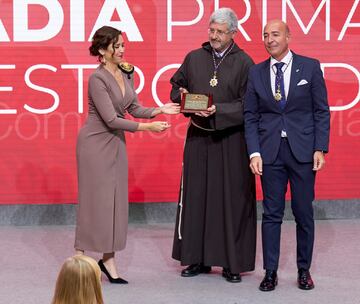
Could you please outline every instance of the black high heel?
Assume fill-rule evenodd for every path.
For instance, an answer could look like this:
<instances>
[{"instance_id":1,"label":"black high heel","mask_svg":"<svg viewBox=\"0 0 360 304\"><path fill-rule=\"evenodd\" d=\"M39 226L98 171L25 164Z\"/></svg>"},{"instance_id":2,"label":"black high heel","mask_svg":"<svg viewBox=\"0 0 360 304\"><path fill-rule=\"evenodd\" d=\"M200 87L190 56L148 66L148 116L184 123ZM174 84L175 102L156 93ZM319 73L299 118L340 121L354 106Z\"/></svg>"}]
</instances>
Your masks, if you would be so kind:
<instances>
[{"instance_id":1,"label":"black high heel","mask_svg":"<svg viewBox=\"0 0 360 304\"><path fill-rule=\"evenodd\" d=\"M98 264L101 270L107 277L110 282L110 283L121 284L128 284L128 281L125 280L119 277L117 278L113 278L108 271L105 266L102 259L98 261Z\"/></svg>"}]
</instances>

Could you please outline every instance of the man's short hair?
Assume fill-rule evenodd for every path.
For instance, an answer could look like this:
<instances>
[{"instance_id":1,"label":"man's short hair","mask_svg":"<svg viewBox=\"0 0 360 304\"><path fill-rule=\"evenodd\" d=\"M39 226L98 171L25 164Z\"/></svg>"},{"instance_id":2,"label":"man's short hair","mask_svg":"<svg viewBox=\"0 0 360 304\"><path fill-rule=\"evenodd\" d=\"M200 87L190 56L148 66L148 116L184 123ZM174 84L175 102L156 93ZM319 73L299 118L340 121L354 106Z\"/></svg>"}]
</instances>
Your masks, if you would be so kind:
<instances>
[{"instance_id":1,"label":"man's short hair","mask_svg":"<svg viewBox=\"0 0 360 304\"><path fill-rule=\"evenodd\" d=\"M215 11L214 11L210 17L209 24L214 23L219 23L221 24L226 23L228 26L228 30L231 32L237 31L238 27L238 19L235 13L232 9L228 8L221 8Z\"/></svg>"}]
</instances>

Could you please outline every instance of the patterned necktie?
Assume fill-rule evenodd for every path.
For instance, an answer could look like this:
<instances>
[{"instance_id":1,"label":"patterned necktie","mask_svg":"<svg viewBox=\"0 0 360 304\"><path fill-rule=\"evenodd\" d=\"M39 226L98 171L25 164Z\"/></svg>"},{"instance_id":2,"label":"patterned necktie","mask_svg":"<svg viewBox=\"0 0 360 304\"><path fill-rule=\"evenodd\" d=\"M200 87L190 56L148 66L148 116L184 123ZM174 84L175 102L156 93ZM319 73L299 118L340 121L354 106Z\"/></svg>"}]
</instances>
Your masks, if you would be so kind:
<instances>
[{"instance_id":1,"label":"patterned necktie","mask_svg":"<svg viewBox=\"0 0 360 304\"><path fill-rule=\"evenodd\" d=\"M275 94L281 94L281 99L278 100L279 105L281 109L285 109L284 108L286 104L286 101L284 85L284 75L282 69L282 68L285 63L281 62L277 63L275 63L275 65L277 69L275 80Z\"/></svg>"}]
</instances>

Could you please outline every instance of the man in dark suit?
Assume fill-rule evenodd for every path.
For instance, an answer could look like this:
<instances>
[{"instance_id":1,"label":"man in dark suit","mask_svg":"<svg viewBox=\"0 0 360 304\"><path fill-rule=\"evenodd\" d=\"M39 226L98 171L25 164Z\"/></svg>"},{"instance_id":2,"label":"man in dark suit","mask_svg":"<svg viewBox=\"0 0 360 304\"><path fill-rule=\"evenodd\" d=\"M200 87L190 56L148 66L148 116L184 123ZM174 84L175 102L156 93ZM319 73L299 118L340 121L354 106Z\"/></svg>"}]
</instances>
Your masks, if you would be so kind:
<instances>
[{"instance_id":1,"label":"man in dark suit","mask_svg":"<svg viewBox=\"0 0 360 304\"><path fill-rule=\"evenodd\" d=\"M285 197L288 182L290 182L291 196L291 205L296 224L298 281L298 288L306 290L313 289L314 285L309 271L311 264L314 239L314 224L312 203L314 198L314 188L316 172L322 169L325 163L324 155L328 150L330 122L330 116L325 83L319 61L314 59L298 55L289 50L290 31L286 23L279 20L272 20L264 28L264 45L271 57L265 61L252 67L249 74L247 92L245 98L245 133L248 150L250 157L250 167L253 173L261 176L261 180L264 198L263 202L262 235L265 276L258 288L263 291L274 290L277 283L277 273L280 250L280 239L281 227L285 206Z\"/></svg>"}]
</instances>

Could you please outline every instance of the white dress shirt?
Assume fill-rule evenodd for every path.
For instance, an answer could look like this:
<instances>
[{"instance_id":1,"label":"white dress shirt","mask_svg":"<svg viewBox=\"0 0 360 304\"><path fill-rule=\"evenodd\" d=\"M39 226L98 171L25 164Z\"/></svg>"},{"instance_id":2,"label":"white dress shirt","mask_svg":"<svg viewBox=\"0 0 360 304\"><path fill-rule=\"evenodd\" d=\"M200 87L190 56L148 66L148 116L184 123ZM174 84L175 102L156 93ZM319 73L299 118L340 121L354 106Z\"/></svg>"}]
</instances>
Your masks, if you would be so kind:
<instances>
[{"instance_id":1,"label":"white dress shirt","mask_svg":"<svg viewBox=\"0 0 360 304\"><path fill-rule=\"evenodd\" d=\"M284 83L285 97L287 98L289 90L291 73L293 53L290 50L289 51L285 57L280 61L278 61L272 57L271 56L270 63L270 71L271 86L273 95L275 95L275 81L277 69L275 65L275 64L279 62L283 62L284 64L282 68L283 73Z\"/></svg>"},{"instance_id":2,"label":"white dress shirt","mask_svg":"<svg viewBox=\"0 0 360 304\"><path fill-rule=\"evenodd\" d=\"M218 58L222 58L228 49L231 47L232 43L226 48L226 49L221 52L218 52L214 49L213 48L216 57Z\"/></svg>"}]
</instances>

